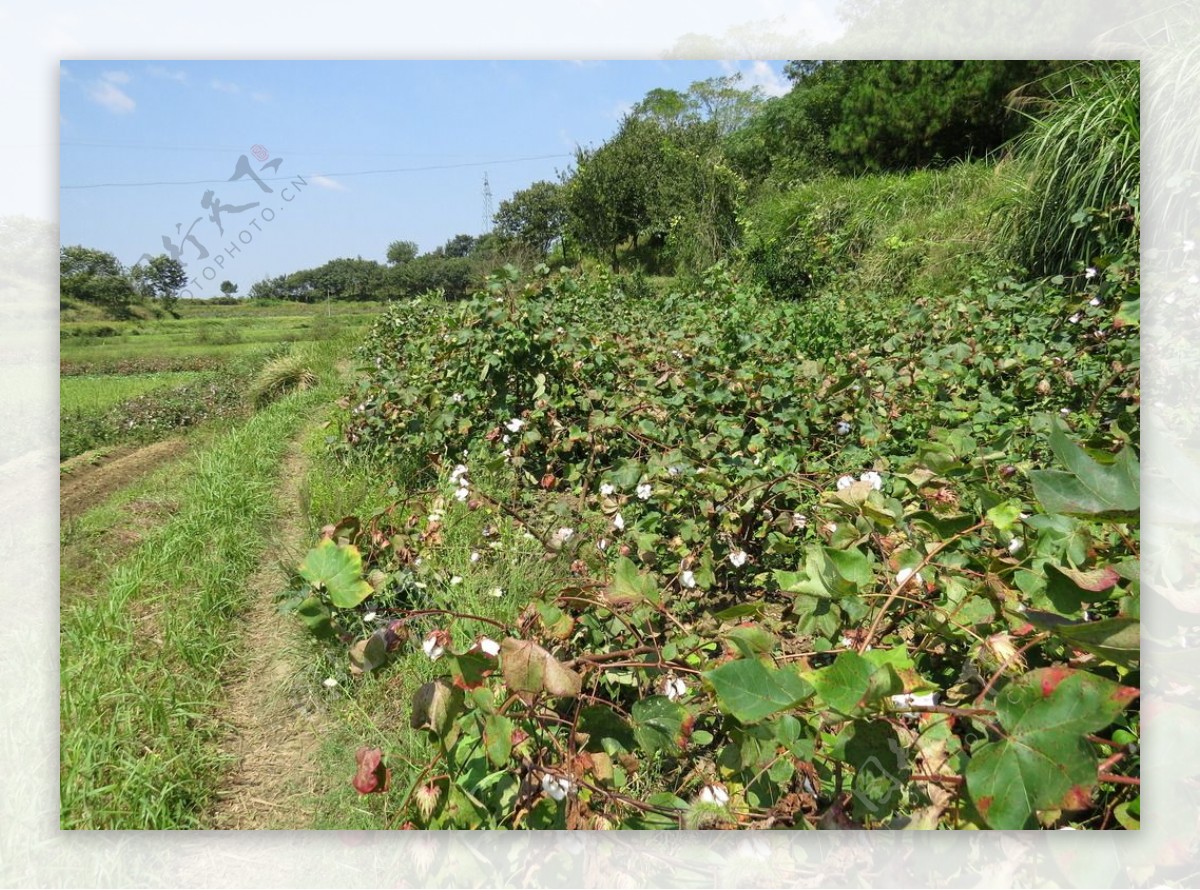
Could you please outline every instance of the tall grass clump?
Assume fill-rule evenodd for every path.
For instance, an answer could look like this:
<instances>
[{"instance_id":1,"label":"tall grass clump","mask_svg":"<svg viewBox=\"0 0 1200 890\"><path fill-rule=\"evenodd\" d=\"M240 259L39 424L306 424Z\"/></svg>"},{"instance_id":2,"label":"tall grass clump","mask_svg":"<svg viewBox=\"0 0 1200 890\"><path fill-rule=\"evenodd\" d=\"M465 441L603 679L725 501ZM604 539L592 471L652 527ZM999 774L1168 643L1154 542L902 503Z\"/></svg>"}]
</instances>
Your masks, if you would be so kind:
<instances>
[{"instance_id":1,"label":"tall grass clump","mask_svg":"<svg viewBox=\"0 0 1200 890\"><path fill-rule=\"evenodd\" d=\"M254 405L260 408L288 392L308 390L317 384L317 378L308 365L305 357L297 354L286 354L275 358L266 363L251 383L249 394Z\"/></svg>"},{"instance_id":2,"label":"tall grass clump","mask_svg":"<svg viewBox=\"0 0 1200 890\"><path fill-rule=\"evenodd\" d=\"M1098 61L1082 63L1070 71L1065 83L1048 98L1024 103L1018 95L1012 105L1031 118L1031 124L1012 146L1025 172L1016 189L1017 211L1005 214L1000 224L1001 234L1014 250L1015 258L1036 274L1054 274L1075 271L1112 249L1136 252L1140 223L1140 73L1137 61Z\"/></svg>"}]
</instances>

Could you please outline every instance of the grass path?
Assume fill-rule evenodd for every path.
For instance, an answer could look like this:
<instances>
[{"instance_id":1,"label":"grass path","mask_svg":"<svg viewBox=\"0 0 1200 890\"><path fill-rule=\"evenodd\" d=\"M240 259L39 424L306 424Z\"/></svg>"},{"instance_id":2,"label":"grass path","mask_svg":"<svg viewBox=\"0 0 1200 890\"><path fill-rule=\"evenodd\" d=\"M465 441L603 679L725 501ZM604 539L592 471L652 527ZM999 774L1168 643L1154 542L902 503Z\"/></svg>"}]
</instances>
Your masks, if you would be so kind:
<instances>
[{"instance_id":1,"label":"grass path","mask_svg":"<svg viewBox=\"0 0 1200 890\"><path fill-rule=\"evenodd\" d=\"M279 511L277 480L290 447L313 414L337 389L328 363L320 376L328 385L279 400L190 457L173 498L179 507L145 535L135 550L115 566L91 596L74 598L62 604L60 635L60 823L63 828L173 829L203 827L228 759L222 748L228 728L221 712L228 672L246 648L237 635L244 615L257 609L261 599L250 586L265 561L277 556L272 539Z\"/></svg>"},{"instance_id":2,"label":"grass path","mask_svg":"<svg viewBox=\"0 0 1200 890\"><path fill-rule=\"evenodd\" d=\"M308 546L306 525L301 510L301 490L309 465L297 438L293 442L283 462L279 480L277 524L261 566L246 585L251 602L234 632L240 640L228 677L225 702L218 716L228 726L221 746L232 762L216 793L216 803L204 821L208 827L223 829L296 829L308 827L321 782L317 762L324 710L304 675L302 626L290 616L281 616L276 607L276 597L291 581L292 568L299 563Z\"/></svg>"}]
</instances>

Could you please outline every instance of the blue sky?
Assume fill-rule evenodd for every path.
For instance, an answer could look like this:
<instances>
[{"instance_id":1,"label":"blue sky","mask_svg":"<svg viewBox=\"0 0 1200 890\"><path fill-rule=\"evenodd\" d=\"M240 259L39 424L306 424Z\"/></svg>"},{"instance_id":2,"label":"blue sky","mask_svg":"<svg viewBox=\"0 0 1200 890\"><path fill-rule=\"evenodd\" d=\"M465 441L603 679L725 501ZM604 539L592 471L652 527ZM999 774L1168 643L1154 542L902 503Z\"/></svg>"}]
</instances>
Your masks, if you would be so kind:
<instances>
[{"instance_id":1,"label":"blue sky","mask_svg":"<svg viewBox=\"0 0 1200 890\"><path fill-rule=\"evenodd\" d=\"M514 192L570 166L575 145L599 145L613 133L622 114L654 87L686 89L692 82L737 71L771 95L786 89L781 62L649 61L625 62L518 62L64 61L60 67L60 215L62 244L82 244L112 252L128 266L144 254L164 253L164 234L180 249L190 275L209 274L208 295L227 277L244 292L260 278L315 266L335 257L356 256L383 261L387 245L396 239L413 240L426 252L458 233L479 234L483 224L483 177L488 175L495 208ZM230 183L242 155L270 193L246 175ZM224 233L211 218L214 199L225 209L217 214Z\"/></svg>"}]
</instances>

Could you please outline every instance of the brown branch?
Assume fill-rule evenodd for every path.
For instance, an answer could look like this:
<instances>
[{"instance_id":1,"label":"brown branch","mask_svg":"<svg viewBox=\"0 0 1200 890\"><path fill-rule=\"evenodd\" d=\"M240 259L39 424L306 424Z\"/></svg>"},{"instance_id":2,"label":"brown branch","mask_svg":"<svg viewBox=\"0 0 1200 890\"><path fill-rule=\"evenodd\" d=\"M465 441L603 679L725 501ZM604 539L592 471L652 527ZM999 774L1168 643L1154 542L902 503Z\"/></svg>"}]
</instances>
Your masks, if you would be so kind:
<instances>
[{"instance_id":1,"label":"brown branch","mask_svg":"<svg viewBox=\"0 0 1200 890\"><path fill-rule=\"evenodd\" d=\"M980 529L986 524L986 520L982 520L969 528L936 545L913 571L912 575L892 590L877 614L864 638L859 642L858 651L859 655L868 649L877 633L887 611L906 585L912 582L920 571L928 566L935 557L952 544Z\"/></svg>"}]
</instances>

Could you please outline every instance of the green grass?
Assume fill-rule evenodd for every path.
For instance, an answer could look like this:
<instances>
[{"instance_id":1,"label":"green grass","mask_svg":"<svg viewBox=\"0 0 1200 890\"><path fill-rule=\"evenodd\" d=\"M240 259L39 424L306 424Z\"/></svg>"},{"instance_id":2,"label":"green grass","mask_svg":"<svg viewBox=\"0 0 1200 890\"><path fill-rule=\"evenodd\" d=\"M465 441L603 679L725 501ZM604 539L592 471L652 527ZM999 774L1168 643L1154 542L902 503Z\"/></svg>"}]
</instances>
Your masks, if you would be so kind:
<instances>
[{"instance_id":1,"label":"green grass","mask_svg":"<svg viewBox=\"0 0 1200 890\"><path fill-rule=\"evenodd\" d=\"M213 715L222 695L221 670L236 643L232 631L238 614L246 605L244 584L261 559L276 511L275 477L287 444L318 404L331 398L332 388L326 387L284 398L218 439L196 456L173 495L179 510L111 573L100 591L65 604L61 617L60 705L61 727L60 770L61 824L63 828L193 828L209 801L223 762L218 745L221 728ZM327 346L319 351L323 370L330 372L335 351Z\"/></svg>"},{"instance_id":2,"label":"green grass","mask_svg":"<svg viewBox=\"0 0 1200 890\"><path fill-rule=\"evenodd\" d=\"M414 644L374 675L350 676L344 646L324 648L319 658L310 657L308 682L326 701L332 718L319 755L327 793L320 798L311 829L376 829L393 823L404 795L436 751L425 733L408 727L411 697L422 684L445 672L440 664L430 661L420 648L420 636L437 626L451 630L456 649L466 649L479 634L499 640L504 636L500 628L477 621L451 621L432 617L420 620ZM420 579L426 584L427 608L444 608L511 624L541 588L567 573L561 559L547 563L543 546L528 538L516 524L445 498L442 542L421 552ZM303 493L303 504L310 520L312 542L317 542L320 526L348 515L365 516L394 502L398 495L388 493L389 485L398 480L403 490L399 497L415 495L420 488L404 482L416 478L407 467L375 468L363 461L347 467L329 456L321 434L307 443L314 460ZM355 751L361 746L382 747L393 774L393 794L364 797L351 788ZM472 477L476 485L486 491L500 480L483 473ZM485 538L482 531L487 524L495 525L498 534ZM321 685L328 676L339 681L332 691ZM449 492L452 486L443 478L436 488ZM472 551L481 554L478 562L471 562ZM426 497L431 506L435 494ZM492 595L498 587L504 595Z\"/></svg>"},{"instance_id":3,"label":"green grass","mask_svg":"<svg viewBox=\"0 0 1200 890\"><path fill-rule=\"evenodd\" d=\"M837 285L850 292L916 296L952 292L961 286L967 272L991 261L996 253L992 235L995 209L1012 187L990 164L964 162L945 169L854 177L831 177L762 195L747 211L744 253L750 271L778 297L806 297Z\"/></svg>"},{"instance_id":4,"label":"green grass","mask_svg":"<svg viewBox=\"0 0 1200 890\"><path fill-rule=\"evenodd\" d=\"M60 379L60 411L64 414L77 411L100 412L129 398L159 389L194 381L199 376L197 372L185 371L130 375L71 376Z\"/></svg>"},{"instance_id":5,"label":"green grass","mask_svg":"<svg viewBox=\"0 0 1200 890\"><path fill-rule=\"evenodd\" d=\"M152 367L157 370L183 370L204 368L244 356L263 355L280 344L331 340L363 330L373 318L373 311L352 313L323 313L320 307L306 306L304 312L287 312L271 306L271 315L240 306L209 307L228 311L224 313L139 321L63 322L60 326L60 363L65 373L97 373L125 367Z\"/></svg>"},{"instance_id":6,"label":"green grass","mask_svg":"<svg viewBox=\"0 0 1200 890\"><path fill-rule=\"evenodd\" d=\"M1037 109L1031 125L1014 147L1025 163L1026 177L1015 184L1013 208L1003 218L1001 233L1013 246L1019 259L1039 274L1069 273L1095 261L1096 254L1122 248L1136 251L1140 222L1140 71L1138 61L1083 62L1072 71L1068 86Z\"/></svg>"}]
</instances>

